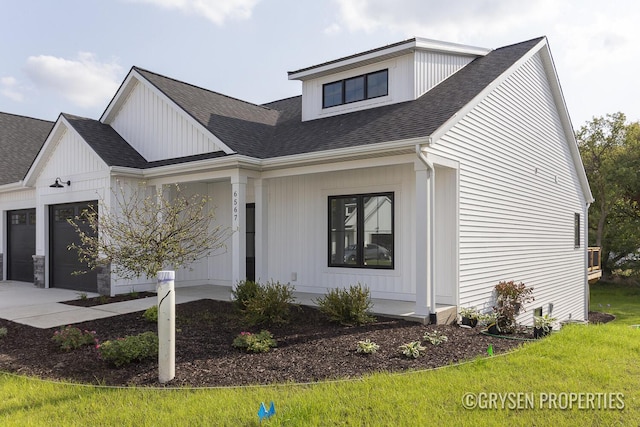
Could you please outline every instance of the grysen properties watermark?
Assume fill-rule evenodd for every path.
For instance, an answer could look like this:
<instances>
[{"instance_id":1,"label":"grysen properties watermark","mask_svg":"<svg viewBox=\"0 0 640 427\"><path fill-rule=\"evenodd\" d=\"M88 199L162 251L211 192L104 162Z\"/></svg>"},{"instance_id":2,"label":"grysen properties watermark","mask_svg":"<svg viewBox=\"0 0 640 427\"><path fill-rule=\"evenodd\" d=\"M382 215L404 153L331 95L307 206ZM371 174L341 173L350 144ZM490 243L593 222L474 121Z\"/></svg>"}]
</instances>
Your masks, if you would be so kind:
<instances>
[{"instance_id":1,"label":"grysen properties watermark","mask_svg":"<svg viewBox=\"0 0 640 427\"><path fill-rule=\"evenodd\" d=\"M531 392L482 392L478 393L466 393L462 398L462 404L465 409L496 410L526 410L531 409L564 410L621 410L625 409L624 394L615 392L562 392L558 393L548 392L535 393Z\"/></svg>"}]
</instances>

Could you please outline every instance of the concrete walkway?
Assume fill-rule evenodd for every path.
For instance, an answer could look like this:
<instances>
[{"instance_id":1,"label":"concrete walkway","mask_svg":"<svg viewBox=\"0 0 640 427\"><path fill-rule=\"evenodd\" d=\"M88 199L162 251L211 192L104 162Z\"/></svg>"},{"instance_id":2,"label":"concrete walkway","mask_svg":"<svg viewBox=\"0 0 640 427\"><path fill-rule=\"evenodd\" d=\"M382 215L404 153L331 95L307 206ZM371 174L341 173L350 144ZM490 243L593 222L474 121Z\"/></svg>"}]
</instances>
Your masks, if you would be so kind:
<instances>
[{"instance_id":1,"label":"concrete walkway","mask_svg":"<svg viewBox=\"0 0 640 427\"><path fill-rule=\"evenodd\" d=\"M0 318L39 328L48 328L55 327L145 310L150 307L157 304L157 298L152 297L122 302L101 305L88 308L62 304L61 302L79 299L80 292L76 291L54 288L45 289L37 288L30 283L11 281L1 281L0 286ZM206 285L181 288L176 288L176 304L208 298L212 299L229 300L230 294L229 288ZM87 293L87 297L92 298L100 295L93 293Z\"/></svg>"},{"instance_id":2,"label":"concrete walkway","mask_svg":"<svg viewBox=\"0 0 640 427\"><path fill-rule=\"evenodd\" d=\"M34 287L31 283L11 281L0 281L0 318L43 329L61 326L145 310L150 307L157 304L157 298L153 297L96 306L88 308L64 304L60 302L78 300L81 292L56 288L43 289ZM206 285L176 287L176 304L205 299L227 301L231 300L231 288L226 286ZM402 318L409 320L423 322L429 320L422 317L416 316L414 312L415 303L407 301L373 299L373 314ZM294 292L295 302L302 305L315 306L315 300L321 295L299 292ZM444 322L449 323L455 319L455 307L438 307L438 322L442 313ZM87 297L92 298L100 295L93 293L87 293Z\"/></svg>"}]
</instances>

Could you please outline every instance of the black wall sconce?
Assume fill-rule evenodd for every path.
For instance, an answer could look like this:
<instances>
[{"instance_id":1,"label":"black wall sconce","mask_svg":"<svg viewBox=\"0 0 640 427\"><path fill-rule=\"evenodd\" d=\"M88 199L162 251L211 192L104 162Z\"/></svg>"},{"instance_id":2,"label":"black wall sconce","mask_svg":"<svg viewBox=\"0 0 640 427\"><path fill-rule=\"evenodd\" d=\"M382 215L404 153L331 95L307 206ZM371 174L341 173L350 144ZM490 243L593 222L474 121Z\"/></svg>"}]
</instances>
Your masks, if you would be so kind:
<instances>
[{"instance_id":1,"label":"black wall sconce","mask_svg":"<svg viewBox=\"0 0 640 427\"><path fill-rule=\"evenodd\" d=\"M70 180L65 181L67 182L61 180L61 178L57 177L52 185L49 186L52 188L62 188L65 186L62 184L67 184L65 185L70 186L71 183Z\"/></svg>"}]
</instances>

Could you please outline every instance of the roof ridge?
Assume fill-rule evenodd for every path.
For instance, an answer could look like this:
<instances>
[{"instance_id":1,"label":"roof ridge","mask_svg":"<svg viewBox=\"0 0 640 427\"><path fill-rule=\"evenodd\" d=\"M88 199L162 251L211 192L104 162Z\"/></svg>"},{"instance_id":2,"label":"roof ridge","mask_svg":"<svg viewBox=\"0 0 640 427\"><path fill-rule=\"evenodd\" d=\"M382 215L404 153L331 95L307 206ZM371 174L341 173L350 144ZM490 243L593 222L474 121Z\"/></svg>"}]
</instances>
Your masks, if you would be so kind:
<instances>
[{"instance_id":1,"label":"roof ridge","mask_svg":"<svg viewBox=\"0 0 640 427\"><path fill-rule=\"evenodd\" d=\"M499 50L513 47L515 46L524 44L529 43L533 41L540 41L547 38L546 36L538 36L540 37L535 37L528 40L523 41L515 43L514 43L496 48L495 50Z\"/></svg>"},{"instance_id":2,"label":"roof ridge","mask_svg":"<svg viewBox=\"0 0 640 427\"><path fill-rule=\"evenodd\" d=\"M4 112L0 111L0 115L1 114L9 116L24 118L32 120L35 120L50 123L55 123L55 121L48 120L19 114Z\"/></svg>"},{"instance_id":3,"label":"roof ridge","mask_svg":"<svg viewBox=\"0 0 640 427\"><path fill-rule=\"evenodd\" d=\"M178 83L211 93L220 96L252 106L257 107L263 109L272 110L270 108L231 96L197 85L174 78L136 66L133 66L132 69L140 72L140 71L144 72Z\"/></svg>"}]
</instances>

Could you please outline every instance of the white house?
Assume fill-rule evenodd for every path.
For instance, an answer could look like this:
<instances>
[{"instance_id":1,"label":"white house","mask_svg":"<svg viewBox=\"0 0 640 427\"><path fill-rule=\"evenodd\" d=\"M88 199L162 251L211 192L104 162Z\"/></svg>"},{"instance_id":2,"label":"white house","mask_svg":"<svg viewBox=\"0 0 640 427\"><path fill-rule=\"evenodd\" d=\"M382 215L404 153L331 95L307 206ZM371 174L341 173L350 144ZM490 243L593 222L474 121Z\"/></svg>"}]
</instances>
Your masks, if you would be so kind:
<instances>
[{"instance_id":1,"label":"white house","mask_svg":"<svg viewBox=\"0 0 640 427\"><path fill-rule=\"evenodd\" d=\"M191 270L177 271L177 285L208 284L232 286L246 277L292 283L298 291L322 294L329 288L366 283L374 298L411 301L417 316L435 315L437 307L490 306L493 286L502 280L516 280L533 287L537 306L554 305L554 315L562 319L585 319L587 315L587 210L592 198L546 38L539 38L493 50L416 38L288 73L289 79L302 81L302 95L259 106L133 67L98 121L62 113L44 140L32 144L42 148L11 176L0 175L1 245L4 278L12 279L17 256L11 242L20 214L28 212L32 252L22 261L33 261L36 286L61 287L115 294L154 288L155 282L122 280L106 269L87 276L70 276L79 264L66 247L75 237L64 219L102 198L108 204L116 182L143 183L153 189L177 182L188 190L213 197L219 223L235 229L226 253L200 261Z\"/></svg>"}]
</instances>

